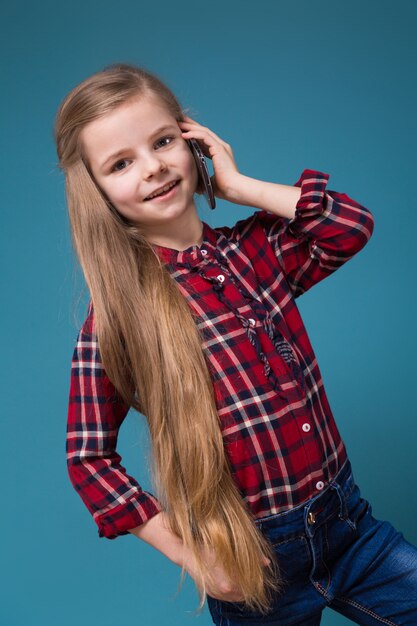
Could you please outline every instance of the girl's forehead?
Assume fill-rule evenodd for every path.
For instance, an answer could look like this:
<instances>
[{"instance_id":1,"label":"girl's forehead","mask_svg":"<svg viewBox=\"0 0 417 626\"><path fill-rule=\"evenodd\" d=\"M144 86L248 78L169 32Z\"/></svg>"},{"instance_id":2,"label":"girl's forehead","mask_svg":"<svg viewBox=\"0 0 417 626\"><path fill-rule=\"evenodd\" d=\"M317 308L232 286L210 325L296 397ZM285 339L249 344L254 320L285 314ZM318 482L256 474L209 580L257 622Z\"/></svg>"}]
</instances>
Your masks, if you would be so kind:
<instances>
[{"instance_id":1,"label":"girl's forehead","mask_svg":"<svg viewBox=\"0 0 417 626\"><path fill-rule=\"evenodd\" d=\"M87 155L95 161L95 157L107 152L117 144L127 144L133 141L145 142L153 136L158 129L169 125L177 127L177 121L164 103L154 95L141 95L130 99L87 124L80 133L81 144Z\"/></svg>"},{"instance_id":2,"label":"girl's forehead","mask_svg":"<svg viewBox=\"0 0 417 626\"><path fill-rule=\"evenodd\" d=\"M163 102L153 94L133 97L106 113L87 124L81 134L85 135L107 132L116 131L122 126L134 125L136 128L141 129L146 133L147 129L152 130L153 125L163 122L176 122L176 118L171 113Z\"/></svg>"},{"instance_id":3,"label":"girl's forehead","mask_svg":"<svg viewBox=\"0 0 417 626\"><path fill-rule=\"evenodd\" d=\"M175 119L164 103L154 94L146 94L139 96L133 97L119 105L95 120L100 123L108 124L112 122L117 122L121 123L131 121L135 121L151 122L163 118L168 118Z\"/></svg>"}]
</instances>

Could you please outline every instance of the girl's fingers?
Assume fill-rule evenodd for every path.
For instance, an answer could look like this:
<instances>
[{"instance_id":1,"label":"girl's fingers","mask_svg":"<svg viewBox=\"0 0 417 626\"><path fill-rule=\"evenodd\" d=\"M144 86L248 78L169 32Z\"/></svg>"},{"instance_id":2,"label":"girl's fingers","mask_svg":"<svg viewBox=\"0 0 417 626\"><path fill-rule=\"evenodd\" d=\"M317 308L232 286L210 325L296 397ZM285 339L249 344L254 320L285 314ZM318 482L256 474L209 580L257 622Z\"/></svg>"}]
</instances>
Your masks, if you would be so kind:
<instances>
[{"instance_id":1,"label":"girl's fingers","mask_svg":"<svg viewBox=\"0 0 417 626\"><path fill-rule=\"evenodd\" d=\"M200 139L198 143L205 157L212 159L212 156L207 145L204 141ZM192 139L193 139L197 140L197 138L194 134L190 136L186 136L188 134L183 132L182 135L185 140Z\"/></svg>"},{"instance_id":2,"label":"girl's fingers","mask_svg":"<svg viewBox=\"0 0 417 626\"><path fill-rule=\"evenodd\" d=\"M224 141L210 129L199 124L195 122L177 122L182 130L182 128L186 129L186 132L194 132L194 130L200 132L204 132L210 135L214 139L218 141L225 147L229 144Z\"/></svg>"},{"instance_id":3,"label":"girl's fingers","mask_svg":"<svg viewBox=\"0 0 417 626\"><path fill-rule=\"evenodd\" d=\"M197 132L204 133L210 136L218 141L223 144L227 144L222 139L211 130L207 128L200 125L196 125L186 122L179 122L181 130L185 130L187 132Z\"/></svg>"},{"instance_id":4,"label":"girl's fingers","mask_svg":"<svg viewBox=\"0 0 417 626\"><path fill-rule=\"evenodd\" d=\"M182 131L182 135L184 139L191 139L191 138L199 140L199 142L205 156L212 158L216 152L216 144L222 147L229 155L231 151L230 146L219 138L213 133L195 129L184 131Z\"/></svg>"},{"instance_id":5,"label":"girl's fingers","mask_svg":"<svg viewBox=\"0 0 417 626\"><path fill-rule=\"evenodd\" d=\"M212 158L213 154L210 149L213 149L215 153L216 138L207 135L207 133L191 130L193 131L187 131L182 133L184 139L188 139L192 138L198 140L201 148L202 148L203 152L207 157Z\"/></svg>"},{"instance_id":6,"label":"girl's fingers","mask_svg":"<svg viewBox=\"0 0 417 626\"><path fill-rule=\"evenodd\" d=\"M188 116L184 115L183 116L184 120L195 123L197 123L197 122Z\"/></svg>"}]
</instances>

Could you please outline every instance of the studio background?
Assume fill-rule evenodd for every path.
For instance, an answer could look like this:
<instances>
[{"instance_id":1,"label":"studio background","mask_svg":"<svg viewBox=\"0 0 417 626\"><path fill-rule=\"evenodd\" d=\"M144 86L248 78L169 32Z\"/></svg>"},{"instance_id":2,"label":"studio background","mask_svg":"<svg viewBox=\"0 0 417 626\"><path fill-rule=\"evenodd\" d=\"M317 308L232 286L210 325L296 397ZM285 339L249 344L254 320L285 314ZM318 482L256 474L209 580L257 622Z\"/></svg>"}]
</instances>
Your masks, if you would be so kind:
<instances>
[{"instance_id":1,"label":"studio background","mask_svg":"<svg viewBox=\"0 0 417 626\"><path fill-rule=\"evenodd\" d=\"M5 626L174 625L212 624L207 607L200 617L192 617L198 598L189 579L176 597L180 569L151 547L128 534L115 540L99 539L96 526L68 479L65 461L65 431L71 357L78 329L86 314L87 294L71 248L62 174L58 169L52 131L54 116L62 98L82 79L116 61L137 63L158 74L174 91L191 116L231 144L239 170L248 176L293 185L305 167L330 173L328 189L344 192L373 211L375 233L364 249L338 271L296 300L317 356L330 404L345 443L363 496L372 501L374 516L390 520L412 542L417 544L415 366L416 334L416 84L415 77L417 4L412 0L284 1L141 2L129 0L119 3L106 1L18 2L4 4L1 19L2 92L1 99L1 312L2 348L1 405L2 479L0 621ZM119 447L127 471L149 489L145 421L131 411L120 432ZM229 225L255 210L220 201L212 213L200 199L199 213L212 226ZM351 623L327 609L322 625L335 626Z\"/></svg>"}]
</instances>

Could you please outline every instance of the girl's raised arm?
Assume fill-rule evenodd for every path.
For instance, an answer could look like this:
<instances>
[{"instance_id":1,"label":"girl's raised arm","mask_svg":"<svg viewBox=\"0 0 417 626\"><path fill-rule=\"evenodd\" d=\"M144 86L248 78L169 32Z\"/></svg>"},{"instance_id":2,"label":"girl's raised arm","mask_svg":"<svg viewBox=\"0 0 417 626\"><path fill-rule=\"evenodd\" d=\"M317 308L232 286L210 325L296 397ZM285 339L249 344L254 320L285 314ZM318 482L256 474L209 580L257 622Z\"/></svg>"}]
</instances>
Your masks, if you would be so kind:
<instances>
[{"instance_id":1,"label":"girl's raised arm","mask_svg":"<svg viewBox=\"0 0 417 626\"><path fill-rule=\"evenodd\" d=\"M278 217L270 212L262 211L258 214L258 220L262 225L280 263L293 294L297 297L328 276L349 260L363 248L372 236L374 225L374 218L369 210L345 194L325 189L330 175L315 170L305 169L294 187L301 187L301 195L296 204L294 217L290 220Z\"/></svg>"},{"instance_id":2,"label":"girl's raised arm","mask_svg":"<svg viewBox=\"0 0 417 626\"><path fill-rule=\"evenodd\" d=\"M226 237L240 241L240 251L246 253L247 261L259 270L261 279L276 286L276 266L278 262L292 295L296 298L338 269L364 247L371 237L374 226L374 218L369 210L345 194L326 189L329 175L315 170L305 169L294 186L299 196L292 211L294 215L291 220L278 214L282 207L281 185L271 184L275 189L279 211L273 212L261 210L229 227L218 228ZM284 200L284 204L289 197L284 190Z\"/></svg>"}]
</instances>

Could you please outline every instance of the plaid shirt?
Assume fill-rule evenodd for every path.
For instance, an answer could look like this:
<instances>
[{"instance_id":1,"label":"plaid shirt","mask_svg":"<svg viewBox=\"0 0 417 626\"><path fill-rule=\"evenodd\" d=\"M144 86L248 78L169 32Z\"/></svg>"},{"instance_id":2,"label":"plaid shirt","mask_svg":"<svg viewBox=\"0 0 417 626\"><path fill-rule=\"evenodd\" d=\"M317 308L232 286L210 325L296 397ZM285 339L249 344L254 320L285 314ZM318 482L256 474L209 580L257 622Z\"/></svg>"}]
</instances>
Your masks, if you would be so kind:
<instances>
[{"instance_id":1,"label":"plaid shirt","mask_svg":"<svg viewBox=\"0 0 417 626\"><path fill-rule=\"evenodd\" d=\"M226 453L230 460L234 478L245 501L256 518L283 512L312 498L334 477L347 458L346 450L335 423L326 395L317 361L295 301L302 294L346 262L366 244L373 232L373 218L371 212L344 194L325 189L330 175L305 169L295 185L302 189L293 220L261 210L229 227L212 228L203 223L203 244L180 251L154 246L195 314L212 378ZM128 411L102 367L94 324L94 313L91 303L87 317L79 333L73 357L67 431L67 458L70 479L98 525L99 535L112 539L143 523L163 509L154 495L143 490L135 479L126 473L116 448L118 431Z\"/></svg>"}]
</instances>

